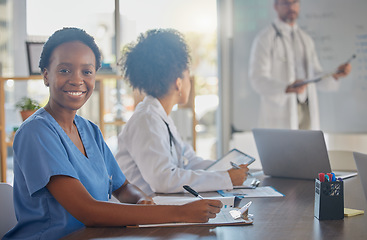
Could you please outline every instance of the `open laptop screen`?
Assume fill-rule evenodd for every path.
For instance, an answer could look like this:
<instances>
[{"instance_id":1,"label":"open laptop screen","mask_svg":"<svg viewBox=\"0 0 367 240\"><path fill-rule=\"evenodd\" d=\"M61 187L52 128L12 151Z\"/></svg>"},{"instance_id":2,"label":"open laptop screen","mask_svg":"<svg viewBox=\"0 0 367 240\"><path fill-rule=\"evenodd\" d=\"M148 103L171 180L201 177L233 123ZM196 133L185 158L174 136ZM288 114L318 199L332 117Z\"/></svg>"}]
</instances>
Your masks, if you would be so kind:
<instances>
[{"instance_id":1,"label":"open laptop screen","mask_svg":"<svg viewBox=\"0 0 367 240\"><path fill-rule=\"evenodd\" d=\"M328 155L324 138L322 131L302 130L276 129L254 129L252 130L260 159L263 168L264 174L279 177L283 177L307 179L314 179L318 177L318 173L322 172L327 173L331 171Z\"/></svg>"}]
</instances>

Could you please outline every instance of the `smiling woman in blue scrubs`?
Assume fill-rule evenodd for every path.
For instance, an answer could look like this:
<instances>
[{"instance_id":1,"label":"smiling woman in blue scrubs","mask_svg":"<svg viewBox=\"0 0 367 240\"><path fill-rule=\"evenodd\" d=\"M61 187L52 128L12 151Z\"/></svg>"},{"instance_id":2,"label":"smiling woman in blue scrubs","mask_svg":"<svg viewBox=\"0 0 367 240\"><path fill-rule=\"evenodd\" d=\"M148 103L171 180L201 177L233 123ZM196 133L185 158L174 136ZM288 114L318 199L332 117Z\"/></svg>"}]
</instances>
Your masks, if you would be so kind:
<instances>
[{"instance_id":1,"label":"smiling woman in blue scrubs","mask_svg":"<svg viewBox=\"0 0 367 240\"><path fill-rule=\"evenodd\" d=\"M92 94L95 84L96 71L100 68L100 53L94 39L83 30L75 28L65 28L54 33L45 44L42 53L40 63L45 85L49 87L50 95L49 101L45 107L40 109L23 123L17 132L14 141L14 203L18 224L5 235L4 239L57 239L85 226L119 226L152 223L181 222L205 222L214 217L220 211L221 201L203 200L180 206L156 206L151 199L136 187L128 182L118 166L111 152L107 146L99 129L95 124L77 115L76 111L83 106ZM129 204L107 202L112 193L120 202Z\"/></svg>"}]
</instances>

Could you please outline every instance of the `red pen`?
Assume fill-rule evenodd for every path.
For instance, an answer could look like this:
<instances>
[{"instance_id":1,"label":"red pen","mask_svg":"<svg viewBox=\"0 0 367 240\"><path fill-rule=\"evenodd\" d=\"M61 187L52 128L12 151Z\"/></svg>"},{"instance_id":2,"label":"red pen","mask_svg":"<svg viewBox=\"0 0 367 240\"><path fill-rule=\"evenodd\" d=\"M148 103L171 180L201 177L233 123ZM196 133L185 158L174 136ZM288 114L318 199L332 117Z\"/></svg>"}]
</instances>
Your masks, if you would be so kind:
<instances>
[{"instance_id":1,"label":"red pen","mask_svg":"<svg viewBox=\"0 0 367 240\"><path fill-rule=\"evenodd\" d=\"M325 180L325 174L323 173L319 173L318 176L319 176L319 180L320 182L324 182Z\"/></svg>"},{"instance_id":2,"label":"red pen","mask_svg":"<svg viewBox=\"0 0 367 240\"><path fill-rule=\"evenodd\" d=\"M329 176L329 181L332 182L333 181L332 178L333 180L333 175L331 173L327 173L328 178Z\"/></svg>"}]
</instances>

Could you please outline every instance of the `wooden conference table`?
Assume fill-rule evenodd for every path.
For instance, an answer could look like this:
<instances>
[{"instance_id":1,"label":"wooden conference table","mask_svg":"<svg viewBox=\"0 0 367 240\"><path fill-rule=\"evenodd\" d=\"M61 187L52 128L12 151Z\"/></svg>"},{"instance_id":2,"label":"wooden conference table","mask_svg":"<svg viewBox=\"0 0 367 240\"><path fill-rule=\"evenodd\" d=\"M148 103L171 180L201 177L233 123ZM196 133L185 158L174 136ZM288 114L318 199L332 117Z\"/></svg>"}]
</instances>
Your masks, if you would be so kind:
<instances>
[{"instance_id":1,"label":"wooden conference table","mask_svg":"<svg viewBox=\"0 0 367 240\"><path fill-rule=\"evenodd\" d=\"M85 228L75 232L62 239L115 239L186 239L239 239L295 239L299 240L304 239L330 239L334 240L341 239L350 239L354 240L367 239L367 205L359 177L353 177L344 181L344 207L364 210L365 214L352 217L345 217L344 220L328 220L320 221L314 218L314 181L310 180L300 180L268 177L264 176L256 176L262 180L260 186L272 186L286 196L279 198L246 198L240 203L240 207L250 200L254 201L248 211L254 215L254 221L253 225L243 226L229 226L211 227L199 226L160 228L126 228L122 227L106 228Z\"/></svg>"}]
</instances>

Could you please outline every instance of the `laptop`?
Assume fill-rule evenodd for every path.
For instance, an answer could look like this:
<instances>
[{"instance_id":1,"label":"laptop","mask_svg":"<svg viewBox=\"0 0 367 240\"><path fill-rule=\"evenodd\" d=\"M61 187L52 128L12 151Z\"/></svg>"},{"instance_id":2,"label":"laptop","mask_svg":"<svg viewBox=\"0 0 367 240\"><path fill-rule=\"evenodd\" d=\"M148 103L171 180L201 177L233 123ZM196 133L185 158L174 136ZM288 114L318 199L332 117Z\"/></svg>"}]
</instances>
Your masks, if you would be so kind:
<instances>
[{"instance_id":1,"label":"laptop","mask_svg":"<svg viewBox=\"0 0 367 240\"><path fill-rule=\"evenodd\" d=\"M354 160L355 160L359 176L360 176L361 183L364 190L364 193L367 201L367 155L365 154L360 153L356 152L353 152Z\"/></svg>"},{"instance_id":2,"label":"laptop","mask_svg":"<svg viewBox=\"0 0 367 240\"><path fill-rule=\"evenodd\" d=\"M252 130L259 156L263 169L264 174L276 177L281 177L305 179L315 179L318 177L318 173L332 173L324 137L323 131L307 130L273 129L258 128ZM343 179L357 175L357 172L333 172L339 177L343 178Z\"/></svg>"}]
</instances>

